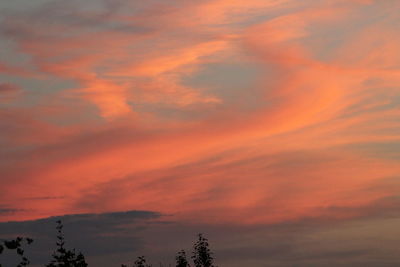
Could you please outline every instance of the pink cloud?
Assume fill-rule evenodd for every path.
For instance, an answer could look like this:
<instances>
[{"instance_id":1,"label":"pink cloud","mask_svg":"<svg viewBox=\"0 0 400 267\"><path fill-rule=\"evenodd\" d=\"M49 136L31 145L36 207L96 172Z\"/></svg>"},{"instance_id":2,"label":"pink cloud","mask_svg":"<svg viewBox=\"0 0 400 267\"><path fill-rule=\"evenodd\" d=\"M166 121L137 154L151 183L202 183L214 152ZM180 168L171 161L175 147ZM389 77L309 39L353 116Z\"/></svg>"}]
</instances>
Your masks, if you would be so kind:
<instances>
[{"instance_id":1,"label":"pink cloud","mask_svg":"<svg viewBox=\"0 0 400 267\"><path fill-rule=\"evenodd\" d=\"M8 141L10 153L1 165L6 182L0 202L13 208L24 207L25 213L9 215L3 219L26 219L65 213L96 212L129 209L149 209L171 214L185 220L194 220L199 216L214 222L259 223L295 220L299 218L325 216L330 207L358 208L395 193L390 190L367 191L370 187L398 174L399 166L395 160L367 155L353 149L350 145L398 142L398 105L393 99L400 93L397 85L399 81L396 48L399 42L392 23L399 17L387 5L371 1L322 1L317 4L287 1L207 1L188 3L182 6L150 6L137 16L131 17L123 13L113 13L103 17L90 12L73 12L80 23L67 22L54 18L51 25L44 20L32 25L22 16L8 20L20 52L31 56L36 72L75 82L76 86L55 94L60 111L52 116L38 107L29 115L22 115L22 108L6 120L2 138ZM213 93L220 88L204 88L184 81L213 64L229 62L230 58L254 63L263 75L246 88L248 94L259 94L262 104L247 112L224 100L228 92ZM89 105L68 106L66 99L72 97L94 105L98 110L92 120L81 122L77 118L89 110ZM364 5L370 5L382 13L390 13L388 19L369 25L370 14ZM321 32L333 33L340 31L346 38L332 45ZM27 200L34 197L61 195L66 197L48 202ZM166 107L182 116L168 117L161 111L152 111ZM77 121L66 126L63 120L68 114ZM336 57L324 57L320 52L325 50ZM343 21L352 25L351 29L342 29ZM60 118L58 124L49 122L49 118ZM190 116L186 114L193 105L197 107ZM95 32L92 19L100 26ZM23 124L27 133L18 128Z\"/></svg>"}]
</instances>

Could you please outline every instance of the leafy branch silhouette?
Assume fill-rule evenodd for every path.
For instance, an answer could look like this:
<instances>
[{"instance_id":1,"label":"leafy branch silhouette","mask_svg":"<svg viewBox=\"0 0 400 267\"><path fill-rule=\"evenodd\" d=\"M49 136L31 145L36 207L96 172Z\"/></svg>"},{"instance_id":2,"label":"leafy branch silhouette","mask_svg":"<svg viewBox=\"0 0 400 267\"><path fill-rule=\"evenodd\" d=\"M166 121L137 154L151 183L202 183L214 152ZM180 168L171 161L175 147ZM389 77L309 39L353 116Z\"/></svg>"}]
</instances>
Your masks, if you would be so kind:
<instances>
[{"instance_id":1,"label":"leafy branch silhouette","mask_svg":"<svg viewBox=\"0 0 400 267\"><path fill-rule=\"evenodd\" d=\"M53 259L51 261L46 267L87 267L88 265L85 260L84 255L80 252L76 254L75 249L69 250L64 247L65 241L64 235L62 231L63 227L61 220L56 220L57 225L56 228L58 233L57 238L57 243L56 241L57 248L52 255Z\"/></svg>"},{"instance_id":2,"label":"leafy branch silhouette","mask_svg":"<svg viewBox=\"0 0 400 267\"><path fill-rule=\"evenodd\" d=\"M2 240L2 244L0 244L0 254L2 254L5 249L12 250L16 250L16 253L20 256L21 260L20 263L18 263L17 267L21 267L26 266L30 263L29 259L24 255L25 250L23 248L23 243L25 243L29 245L33 242L33 238L27 238L17 237L17 238L9 240ZM2 267L2 265L0 262L0 267Z\"/></svg>"},{"instance_id":3,"label":"leafy branch silhouette","mask_svg":"<svg viewBox=\"0 0 400 267\"><path fill-rule=\"evenodd\" d=\"M147 264L146 260L144 256L139 256L132 267L151 267L151 265ZM122 264L121 267L129 267L126 265Z\"/></svg>"},{"instance_id":4,"label":"leafy branch silhouette","mask_svg":"<svg viewBox=\"0 0 400 267\"><path fill-rule=\"evenodd\" d=\"M213 254L210 249L208 239L203 236L203 234L198 234L198 239L195 243L193 247L193 251L191 257L194 263L194 267L218 267L213 263L214 259ZM180 250L177 254L175 258L176 263L175 267L189 267L191 266L188 261L185 250ZM153 265L148 265L144 256L140 256L134 263L133 267L150 267ZM121 267L129 267L126 265L122 264Z\"/></svg>"},{"instance_id":5,"label":"leafy branch silhouette","mask_svg":"<svg viewBox=\"0 0 400 267\"><path fill-rule=\"evenodd\" d=\"M57 220L56 223L57 234L56 249L52 254L52 259L45 267L87 267L88 265L83 254L73 249L67 249L65 246L65 239L63 231L63 225L61 220ZM210 249L208 239L203 236L203 234L198 234L198 238L194 245L191 258L194 264L193 267L218 267L213 263L214 259L213 254ZM10 250L16 250L17 254L21 257L21 260L17 267L23 267L29 265L30 262L24 254L23 244L30 245L34 240L30 238L26 238L19 237L9 240L0 240L0 255L7 249ZM186 252L182 250L177 253L175 259L176 263L175 267L191 267L187 258ZM145 256L139 256L133 263L132 267L151 267L152 265L147 263ZM121 267L127 267L129 266L121 263ZM0 267L2 267L1 262Z\"/></svg>"}]
</instances>

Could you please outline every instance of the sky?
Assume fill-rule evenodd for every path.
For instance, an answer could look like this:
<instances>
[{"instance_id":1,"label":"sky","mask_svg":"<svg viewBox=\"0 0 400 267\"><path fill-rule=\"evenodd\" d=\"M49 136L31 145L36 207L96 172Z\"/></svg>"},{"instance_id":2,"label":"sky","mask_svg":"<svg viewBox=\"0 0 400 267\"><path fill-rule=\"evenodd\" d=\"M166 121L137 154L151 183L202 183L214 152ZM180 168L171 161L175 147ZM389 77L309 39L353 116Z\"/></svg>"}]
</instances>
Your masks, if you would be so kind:
<instances>
[{"instance_id":1,"label":"sky","mask_svg":"<svg viewBox=\"0 0 400 267\"><path fill-rule=\"evenodd\" d=\"M155 0L139 1L117 0L16 0L0 2L0 235L5 237L20 234L29 235L38 241L32 249L33 264L47 263L54 236L54 220L62 217L72 245L83 250L92 266L117 266L143 254L154 262L173 262L175 253L181 249L190 250L197 233L203 233L209 238L218 266L398 266L400 262L400 82L400 2L396 0Z\"/></svg>"}]
</instances>

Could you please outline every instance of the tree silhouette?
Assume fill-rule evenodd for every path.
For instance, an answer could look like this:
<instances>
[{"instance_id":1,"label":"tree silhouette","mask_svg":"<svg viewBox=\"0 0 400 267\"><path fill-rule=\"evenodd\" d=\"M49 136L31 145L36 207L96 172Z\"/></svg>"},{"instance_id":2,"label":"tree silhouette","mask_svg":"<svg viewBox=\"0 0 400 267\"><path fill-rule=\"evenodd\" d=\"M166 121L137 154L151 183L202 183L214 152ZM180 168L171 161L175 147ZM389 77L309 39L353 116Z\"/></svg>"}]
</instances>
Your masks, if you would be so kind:
<instances>
[{"instance_id":1,"label":"tree silhouette","mask_svg":"<svg viewBox=\"0 0 400 267\"><path fill-rule=\"evenodd\" d=\"M152 267L146 263L146 260L144 256L139 256L137 260L134 263L134 267Z\"/></svg>"},{"instance_id":2,"label":"tree silhouette","mask_svg":"<svg viewBox=\"0 0 400 267\"><path fill-rule=\"evenodd\" d=\"M139 256L132 267L151 267L151 265L147 264L146 260L144 256ZM126 265L122 264L121 267L129 267Z\"/></svg>"},{"instance_id":3,"label":"tree silhouette","mask_svg":"<svg viewBox=\"0 0 400 267\"><path fill-rule=\"evenodd\" d=\"M56 228L58 233L56 242L57 248L52 255L52 260L45 267L87 267L88 265L85 260L84 255L80 252L76 253L75 249L65 249L65 240L63 232L63 225L61 220L56 220L57 225ZM198 234L198 239L193 246L192 259L194 263L194 267L218 267L213 264L214 260L213 255L209 247L208 239L201 234ZM16 239L8 240L0 240L0 254L2 254L5 249L12 250L16 250L17 254L21 256L21 261L16 267L23 267L29 265L30 261L24 256L24 250L22 247L23 243L30 245L34 240L30 238L17 237ZM181 250L177 254L175 258L176 262L176 267L190 267L185 251ZM133 263L132 267L150 267L153 265L147 263L145 256L139 256ZM121 267L129 267L122 263ZM2 267L1 262L0 267Z\"/></svg>"},{"instance_id":4,"label":"tree silhouette","mask_svg":"<svg viewBox=\"0 0 400 267\"><path fill-rule=\"evenodd\" d=\"M194 249L192 257L195 267L216 267L213 263L214 259L212 256L212 252L210 251L209 246L208 239L204 238L202 234L198 234L198 239L196 243L194 245Z\"/></svg>"},{"instance_id":5,"label":"tree silhouette","mask_svg":"<svg viewBox=\"0 0 400 267\"><path fill-rule=\"evenodd\" d=\"M58 233L57 237L58 241L56 242L57 248L52 255L53 259L51 261L46 267L87 267L88 265L85 260L84 256L80 251L77 255L74 249L68 250L64 247L65 243L65 239L62 231L63 227L61 220L58 219L56 228Z\"/></svg>"},{"instance_id":6,"label":"tree silhouette","mask_svg":"<svg viewBox=\"0 0 400 267\"><path fill-rule=\"evenodd\" d=\"M183 250L181 250L177 255L175 259L176 259L176 267L190 267L190 266L187 260L185 251Z\"/></svg>"},{"instance_id":7,"label":"tree silhouette","mask_svg":"<svg viewBox=\"0 0 400 267\"><path fill-rule=\"evenodd\" d=\"M33 241L34 240L30 238L26 238L18 237L16 239L8 240L3 240L3 245L0 244L0 253L1 255L5 248L9 250L16 250L17 254L21 257L21 260L17 267L21 267L29 265L30 262L28 258L24 256L24 252L25 252L22 246L24 242L25 241L29 246ZM2 266L0 263L0 267Z\"/></svg>"}]
</instances>

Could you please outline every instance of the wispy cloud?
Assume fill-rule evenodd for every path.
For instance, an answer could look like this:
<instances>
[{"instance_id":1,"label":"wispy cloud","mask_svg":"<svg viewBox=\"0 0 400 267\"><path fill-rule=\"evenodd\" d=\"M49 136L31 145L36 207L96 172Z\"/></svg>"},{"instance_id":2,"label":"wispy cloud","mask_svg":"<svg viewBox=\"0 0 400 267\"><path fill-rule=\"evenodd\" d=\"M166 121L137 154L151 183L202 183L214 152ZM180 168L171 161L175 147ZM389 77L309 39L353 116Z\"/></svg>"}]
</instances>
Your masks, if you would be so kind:
<instances>
[{"instance_id":1,"label":"wispy cloud","mask_svg":"<svg viewBox=\"0 0 400 267\"><path fill-rule=\"evenodd\" d=\"M369 212L364 207L381 199L398 195L393 188L384 186L391 177L397 177L400 170L398 155L387 148L399 145L399 52L397 1L261 1L219 1L170 1L166 3L151 1L136 3L124 1L57 1L33 5L28 8L4 8L1 13L0 33L10 54L0 64L1 80L0 97L11 94L0 111L0 162L2 186L0 201L11 210L25 207L23 212L3 214L3 220L25 220L63 214L138 209L156 210L190 222L200 215L201 221L230 222L238 224L273 223L324 216L339 217L343 220ZM22 55L28 58L26 66L17 62ZM237 89L229 78L235 81L246 81ZM243 67L232 72L225 67L234 65ZM43 199L43 196L64 196L56 199ZM341 207L343 214L329 207Z\"/></svg>"}]
</instances>

